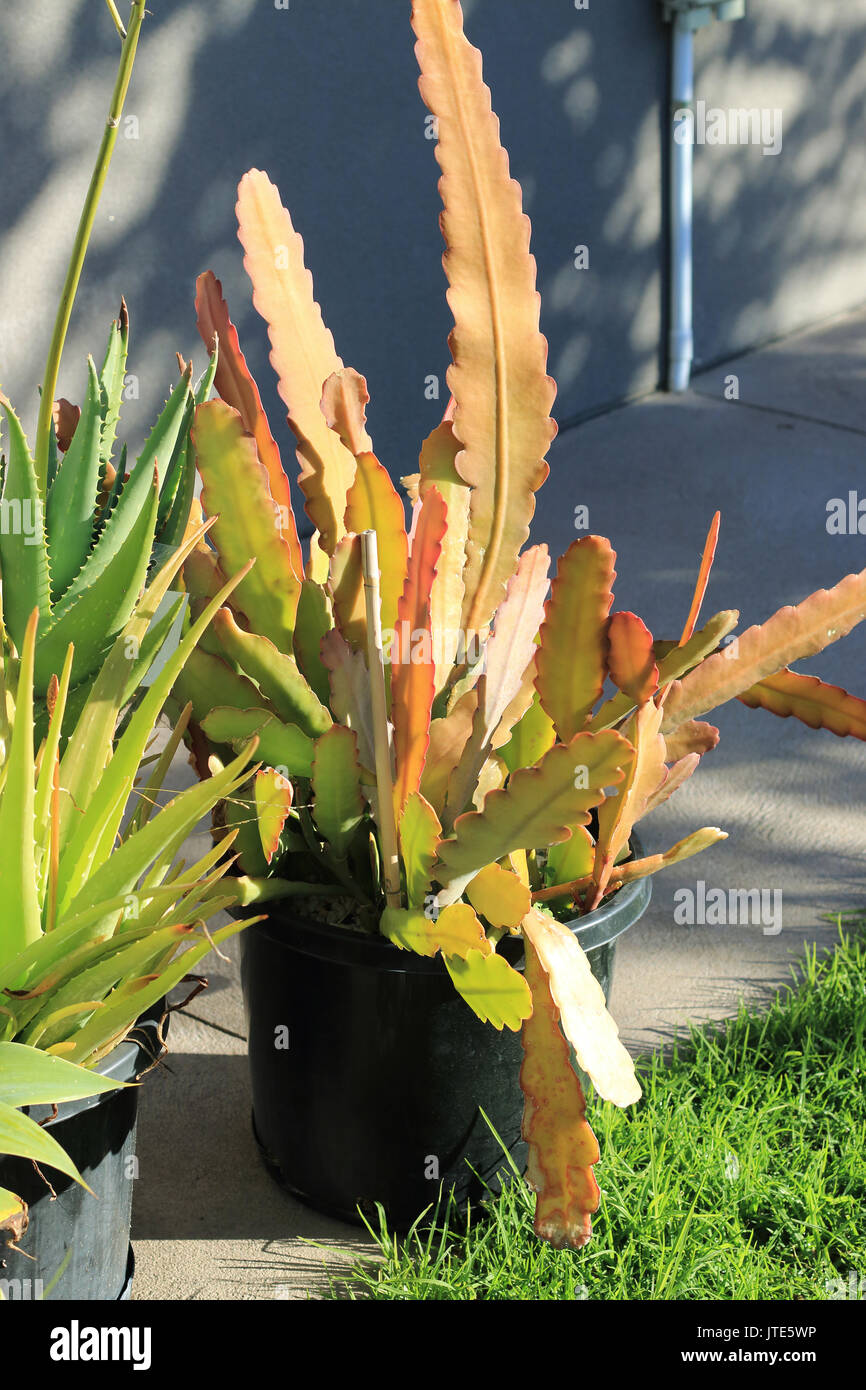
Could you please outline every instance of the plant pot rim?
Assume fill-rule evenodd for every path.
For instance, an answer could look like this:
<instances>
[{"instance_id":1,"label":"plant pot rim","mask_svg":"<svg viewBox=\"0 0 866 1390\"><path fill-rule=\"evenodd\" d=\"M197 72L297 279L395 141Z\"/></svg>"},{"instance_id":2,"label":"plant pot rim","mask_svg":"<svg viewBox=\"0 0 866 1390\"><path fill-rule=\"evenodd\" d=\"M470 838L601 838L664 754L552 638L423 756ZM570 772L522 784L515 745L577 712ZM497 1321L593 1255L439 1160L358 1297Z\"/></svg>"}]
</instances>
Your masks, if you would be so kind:
<instances>
[{"instance_id":1,"label":"plant pot rim","mask_svg":"<svg viewBox=\"0 0 866 1390\"><path fill-rule=\"evenodd\" d=\"M278 944L291 933L291 950L374 970L401 973L438 973L445 968L440 957L428 958L400 948L381 934L362 933L337 924L305 917L293 908L294 898L284 898L262 906L269 916L245 929L265 936ZM647 877L627 884L592 912L566 921L585 951L595 950L614 941L638 921L651 899L651 879ZM513 965L522 960L523 948L521 938L505 936L500 943L500 949ZM232 916L239 920L256 914L261 909L250 907L230 909ZM643 857L643 846L634 832L630 841L633 857ZM243 948L244 931L240 939Z\"/></svg>"}]
</instances>

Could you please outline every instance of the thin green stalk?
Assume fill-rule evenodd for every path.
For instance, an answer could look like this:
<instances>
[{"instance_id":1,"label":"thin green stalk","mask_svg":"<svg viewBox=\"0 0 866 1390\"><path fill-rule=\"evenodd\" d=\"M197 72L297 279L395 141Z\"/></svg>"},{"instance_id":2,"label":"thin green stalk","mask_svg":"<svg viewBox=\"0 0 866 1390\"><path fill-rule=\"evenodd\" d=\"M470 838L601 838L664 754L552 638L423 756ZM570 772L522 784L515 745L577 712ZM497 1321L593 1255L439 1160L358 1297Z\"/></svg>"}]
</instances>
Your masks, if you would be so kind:
<instances>
[{"instance_id":1,"label":"thin green stalk","mask_svg":"<svg viewBox=\"0 0 866 1390\"><path fill-rule=\"evenodd\" d=\"M44 495L46 487L50 434L52 427L52 408L56 393L61 357L87 249L114 148L129 84L145 10L145 0L132 0L132 11L122 50L108 117L78 227L56 317L44 375L35 443L35 467L38 486Z\"/></svg>"}]
</instances>

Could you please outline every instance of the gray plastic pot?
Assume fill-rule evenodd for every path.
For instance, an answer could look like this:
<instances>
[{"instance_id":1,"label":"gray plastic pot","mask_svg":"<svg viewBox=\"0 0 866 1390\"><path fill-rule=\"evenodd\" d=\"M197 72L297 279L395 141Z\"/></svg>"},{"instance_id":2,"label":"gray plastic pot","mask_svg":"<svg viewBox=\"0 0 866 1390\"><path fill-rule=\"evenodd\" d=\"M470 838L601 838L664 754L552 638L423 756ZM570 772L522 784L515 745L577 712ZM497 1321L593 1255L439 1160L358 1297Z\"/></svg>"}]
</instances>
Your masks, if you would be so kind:
<instances>
[{"instance_id":1,"label":"gray plastic pot","mask_svg":"<svg viewBox=\"0 0 866 1390\"><path fill-rule=\"evenodd\" d=\"M254 1133L267 1166L276 1179L309 1205L355 1223L381 1203L392 1226L405 1229L437 1197L440 1183L462 1204L477 1199L505 1163L501 1148L480 1112L486 1112L519 1169L525 1165L526 1148L521 1138L523 1096L518 1082L522 1055L520 1034L484 1025L457 994L440 959L427 959L399 949L381 936L369 936L297 916L289 905L270 906L268 921L251 925L240 937L252 1083ZM644 913L652 892L648 878L627 886L596 911L571 924L607 997L610 988L617 940ZM499 947L516 968L523 968L523 943L511 938Z\"/></svg>"},{"instance_id":2,"label":"gray plastic pot","mask_svg":"<svg viewBox=\"0 0 866 1390\"><path fill-rule=\"evenodd\" d=\"M0 1274L4 1296L13 1299L43 1299L47 1301L124 1300L130 1297L134 1257L129 1240L133 1186L138 1086L59 1105L56 1118L50 1105L30 1106L26 1113L47 1127L73 1160L93 1193L51 1168L44 1169L57 1199L29 1160L0 1155L0 1185L19 1194L29 1206L29 1224L17 1250L6 1249ZM165 1008L160 1004L136 1024L136 1040L127 1039L97 1066L99 1073L129 1083L150 1065L159 1048L155 1030Z\"/></svg>"}]
</instances>

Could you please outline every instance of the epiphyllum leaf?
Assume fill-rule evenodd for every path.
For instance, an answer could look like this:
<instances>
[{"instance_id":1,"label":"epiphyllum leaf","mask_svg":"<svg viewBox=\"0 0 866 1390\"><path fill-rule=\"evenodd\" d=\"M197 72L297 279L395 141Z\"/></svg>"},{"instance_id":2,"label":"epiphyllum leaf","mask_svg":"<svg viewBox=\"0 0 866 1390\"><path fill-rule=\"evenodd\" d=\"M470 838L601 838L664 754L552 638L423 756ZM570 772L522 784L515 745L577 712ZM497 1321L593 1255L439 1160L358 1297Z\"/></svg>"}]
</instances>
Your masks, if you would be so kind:
<instances>
[{"instance_id":1,"label":"epiphyllum leaf","mask_svg":"<svg viewBox=\"0 0 866 1390\"><path fill-rule=\"evenodd\" d=\"M221 283L209 270L196 279L196 309L198 330L209 353L219 341L215 386L220 397L240 415L245 431L255 438L258 457L267 474L270 491L279 512L281 534L289 549L293 573L300 579L303 574L303 562L291 500L288 479L284 471L279 450L271 432L256 383L250 373L223 295Z\"/></svg>"},{"instance_id":2,"label":"epiphyllum leaf","mask_svg":"<svg viewBox=\"0 0 866 1390\"><path fill-rule=\"evenodd\" d=\"M238 189L238 236L245 250L244 264L253 284L253 305L269 325L271 361L277 373L279 394L288 408L288 421L297 439L301 489L306 497L306 510L319 534L319 545L330 555L343 534L346 497L355 472L355 460L325 420L320 407L324 382L343 366L313 295L312 277L304 264L302 238L295 232L289 213L282 207L278 191L263 172L253 169L243 176Z\"/></svg>"},{"instance_id":3,"label":"epiphyllum leaf","mask_svg":"<svg viewBox=\"0 0 866 1390\"><path fill-rule=\"evenodd\" d=\"M606 671L607 639L607 621L612 601L615 555L608 541L602 537L587 536L576 540L559 560L546 607L536 662L537 674L536 684L542 707L553 723L559 738L565 741L580 731L602 690Z\"/></svg>"},{"instance_id":4,"label":"epiphyllum leaf","mask_svg":"<svg viewBox=\"0 0 866 1390\"><path fill-rule=\"evenodd\" d=\"M403 505L386 470L371 452L358 454L355 478L348 494L345 521L347 531L359 535L366 530L375 529L380 570L381 620L383 633L394 628L398 605L407 574L408 545Z\"/></svg>"},{"instance_id":5,"label":"epiphyllum leaf","mask_svg":"<svg viewBox=\"0 0 866 1390\"><path fill-rule=\"evenodd\" d=\"M441 911L435 920L419 909L386 908L381 918L381 932L402 949L407 949L424 956L433 957L441 950L444 955L464 958L472 951L489 954L493 949L485 934L483 926L470 905L457 903Z\"/></svg>"},{"instance_id":6,"label":"epiphyllum leaf","mask_svg":"<svg viewBox=\"0 0 866 1390\"><path fill-rule=\"evenodd\" d=\"M486 866L467 884L466 895L475 910L494 928L516 929L531 906L529 890L515 874L494 863Z\"/></svg>"},{"instance_id":7,"label":"epiphyllum leaf","mask_svg":"<svg viewBox=\"0 0 866 1390\"><path fill-rule=\"evenodd\" d=\"M637 1101L641 1095L632 1060L619 1038L617 1026L607 1010L603 990L592 974L588 960L572 931L539 908L533 907L521 923L523 936L534 949L547 975L551 996L560 1013L563 1031L574 1049L578 1064L588 1076L601 1097L623 1108Z\"/></svg>"},{"instance_id":8,"label":"epiphyllum leaf","mask_svg":"<svg viewBox=\"0 0 866 1390\"><path fill-rule=\"evenodd\" d=\"M658 806L662 804L692 775L699 765L701 754L695 751L684 755L666 769L666 776L657 789L647 799L645 806L644 815L648 814Z\"/></svg>"},{"instance_id":9,"label":"epiphyllum leaf","mask_svg":"<svg viewBox=\"0 0 866 1390\"><path fill-rule=\"evenodd\" d=\"M563 884L582 879L591 874L594 857L594 843L590 834L583 825L573 827L571 838L559 844L551 846L548 852L544 875L546 883L552 885Z\"/></svg>"},{"instance_id":10,"label":"epiphyllum leaf","mask_svg":"<svg viewBox=\"0 0 866 1390\"><path fill-rule=\"evenodd\" d=\"M719 741L719 730L710 724L702 721L688 721L665 736L666 750L666 762L674 763L691 753L697 753L701 755L717 746Z\"/></svg>"},{"instance_id":11,"label":"epiphyllum leaf","mask_svg":"<svg viewBox=\"0 0 866 1390\"><path fill-rule=\"evenodd\" d=\"M366 428L366 407L370 398L364 377L352 368L340 368L329 376L324 384L320 407L329 429L335 430L344 446L356 459L361 453L373 453L373 445ZM356 528L347 526L348 531L367 529L363 527Z\"/></svg>"},{"instance_id":12,"label":"epiphyllum leaf","mask_svg":"<svg viewBox=\"0 0 866 1390\"><path fill-rule=\"evenodd\" d=\"M522 974L513 969L502 956L473 949L464 956L446 955L445 965L456 989L482 1021L500 1030L505 1026L516 1033L532 1011L532 1000L529 987ZM455 907L465 906L457 903Z\"/></svg>"},{"instance_id":13,"label":"epiphyllum leaf","mask_svg":"<svg viewBox=\"0 0 866 1390\"><path fill-rule=\"evenodd\" d=\"M813 655L844 636L866 616L866 570L847 576L831 589L819 589L797 605L783 607L764 623L749 628L727 648L708 657L701 665L684 677L679 689L671 692L665 708L665 729L675 727L749 691L758 682L776 674L795 661Z\"/></svg>"},{"instance_id":14,"label":"epiphyllum leaf","mask_svg":"<svg viewBox=\"0 0 866 1390\"><path fill-rule=\"evenodd\" d=\"M536 766L515 771L506 788L489 792L482 812L469 812L457 818L453 837L441 843L436 877L447 888L439 894L441 903L455 899L480 869L519 848L544 847L568 838L569 826L588 823L590 809L604 798L604 789L620 782L634 755L631 745L619 735L610 731L599 735L579 734L566 745L554 746Z\"/></svg>"},{"instance_id":15,"label":"epiphyllum leaf","mask_svg":"<svg viewBox=\"0 0 866 1390\"><path fill-rule=\"evenodd\" d=\"M272 768L257 771L254 783L254 794L259 834L266 862L270 864L277 849L284 825L292 804L292 786L289 780Z\"/></svg>"},{"instance_id":16,"label":"epiphyllum leaf","mask_svg":"<svg viewBox=\"0 0 866 1390\"><path fill-rule=\"evenodd\" d=\"M478 692L477 688L463 694L448 714L430 722L430 740L421 781L421 790L440 815L444 809L449 780L461 757L472 731L474 719L478 704Z\"/></svg>"},{"instance_id":17,"label":"epiphyllum leaf","mask_svg":"<svg viewBox=\"0 0 866 1390\"><path fill-rule=\"evenodd\" d=\"M512 773L520 767L527 767L537 763L541 756L553 746L556 740L556 733L552 722L542 708L537 690L526 712L514 727L510 739L501 749L501 756Z\"/></svg>"},{"instance_id":18,"label":"epiphyllum leaf","mask_svg":"<svg viewBox=\"0 0 866 1390\"><path fill-rule=\"evenodd\" d=\"M716 827L705 827L683 838L663 854L658 854L629 862L616 867L611 880L612 886L616 887L650 875L702 852L722 840L728 838L727 833Z\"/></svg>"},{"instance_id":19,"label":"epiphyllum leaf","mask_svg":"<svg viewBox=\"0 0 866 1390\"><path fill-rule=\"evenodd\" d=\"M337 722L353 730L357 735L359 757L363 767L372 770L375 765L372 710L369 673L363 653L352 650L338 631L332 628L321 641L321 657L328 674L330 689L330 705Z\"/></svg>"},{"instance_id":20,"label":"epiphyllum leaf","mask_svg":"<svg viewBox=\"0 0 866 1390\"><path fill-rule=\"evenodd\" d=\"M367 638L366 609L362 569L361 540L359 535L342 536L330 559L328 586L337 628L350 646L357 651L365 651Z\"/></svg>"},{"instance_id":21,"label":"epiphyllum leaf","mask_svg":"<svg viewBox=\"0 0 866 1390\"><path fill-rule=\"evenodd\" d=\"M407 799L399 824L399 834L400 848L405 874L407 900L411 909L423 907L431 882L432 868L436 858L436 850L441 831L441 825L433 808L418 791L413 791Z\"/></svg>"},{"instance_id":22,"label":"epiphyllum leaf","mask_svg":"<svg viewBox=\"0 0 866 1390\"><path fill-rule=\"evenodd\" d=\"M812 728L825 728L839 736L851 736L866 741L866 701L850 694L840 687L823 682L818 678L794 672L787 667L773 675L765 678L737 697L750 708L764 708L781 717L793 716Z\"/></svg>"},{"instance_id":23,"label":"epiphyllum leaf","mask_svg":"<svg viewBox=\"0 0 866 1390\"><path fill-rule=\"evenodd\" d=\"M296 726L283 724L269 711L261 708L243 709L216 707L201 721L201 727L212 743L230 745L237 750L245 746L254 735L259 739L258 756L261 761L282 771L285 776L311 777L314 749L313 741Z\"/></svg>"},{"instance_id":24,"label":"epiphyllum leaf","mask_svg":"<svg viewBox=\"0 0 866 1390\"><path fill-rule=\"evenodd\" d=\"M467 637L462 628L462 610L465 593L464 572L469 521L470 491L457 473L455 459L461 447L450 422L444 422L429 434L421 449L417 491L422 499L433 485L441 493L447 509L447 527L442 544L442 553L431 595L431 622L434 639L435 674L434 684L437 695L443 688L455 662L460 663L469 657Z\"/></svg>"},{"instance_id":25,"label":"epiphyllum leaf","mask_svg":"<svg viewBox=\"0 0 866 1390\"><path fill-rule=\"evenodd\" d=\"M364 815L364 803L361 793L356 737L352 731L339 725L334 725L317 740L312 770L312 782L314 803L313 814L319 831L339 858L345 858L354 833Z\"/></svg>"},{"instance_id":26,"label":"epiphyllum leaf","mask_svg":"<svg viewBox=\"0 0 866 1390\"><path fill-rule=\"evenodd\" d=\"M202 504L206 514L215 518L211 534L218 552L222 572L230 578L254 557L256 563L235 590L232 602L248 618L254 630L269 638L281 651L290 652L301 583L293 572L290 547L282 535L266 470L259 460L254 438L244 431L240 414L219 399L197 406L192 435L202 482Z\"/></svg>"},{"instance_id":27,"label":"epiphyllum leaf","mask_svg":"<svg viewBox=\"0 0 866 1390\"><path fill-rule=\"evenodd\" d=\"M241 629L228 608L223 608L214 616L213 625L226 655L256 682L263 695L283 721L296 725L312 737L322 734L332 726L332 719L326 707L322 705L300 672L293 657L283 653L266 637Z\"/></svg>"},{"instance_id":28,"label":"epiphyllum leaf","mask_svg":"<svg viewBox=\"0 0 866 1390\"><path fill-rule=\"evenodd\" d=\"M536 1194L534 1229L537 1235L557 1248L569 1247L579 1249L590 1240L592 1232L591 1217L599 1205L600 1193L591 1167L599 1160L599 1146L585 1116L585 1101L580 1082L571 1064L567 1043L559 1027L559 1012L551 995L548 978L531 941L527 940L525 976L532 1000L531 1015L524 1021L522 1036L524 1058L520 1073L520 1084L525 1097L522 1133L529 1147L527 1180Z\"/></svg>"},{"instance_id":29,"label":"epiphyllum leaf","mask_svg":"<svg viewBox=\"0 0 866 1390\"><path fill-rule=\"evenodd\" d=\"M638 709L623 731L636 750L624 782L615 795L605 799L598 811L598 830L593 871L597 889L593 906L600 902L606 890L613 867L626 848L634 825L644 815L648 798L661 787L667 774L665 762L665 742L659 731L664 711L651 702L647 702Z\"/></svg>"},{"instance_id":30,"label":"epiphyllum leaf","mask_svg":"<svg viewBox=\"0 0 866 1390\"><path fill-rule=\"evenodd\" d=\"M397 611L397 639L392 654L391 686L396 776L394 791L395 811L398 818L409 794L419 788L429 741L430 716L434 692L434 664L430 626L430 597L446 527L446 511L443 499L434 486L427 494L421 504L414 535L406 580ZM404 634L408 634L408 650Z\"/></svg>"},{"instance_id":31,"label":"epiphyllum leaf","mask_svg":"<svg viewBox=\"0 0 866 1390\"><path fill-rule=\"evenodd\" d=\"M641 619L631 611L615 612L610 618L607 632L609 647L607 661L609 673L615 685L637 705L645 703L654 693L658 686L659 670L654 659L652 635Z\"/></svg>"},{"instance_id":32,"label":"epiphyllum leaf","mask_svg":"<svg viewBox=\"0 0 866 1390\"><path fill-rule=\"evenodd\" d=\"M447 248L444 263L450 286L448 297L455 324L450 340L453 361L447 381L455 400L453 432L463 446L456 462L458 473L472 489L462 625L467 631L480 631L495 612L527 536L535 505L534 494L548 473L545 455L556 429L550 417L556 386L546 372L546 343L539 330L539 299L535 285L535 264L529 250L530 223L522 211L520 186L511 179L489 93L483 82L481 56L463 35L460 4L434 0L414 0L412 21L416 34L421 96L438 121L436 156L442 170L440 189L444 209L440 222Z\"/></svg>"},{"instance_id":33,"label":"epiphyllum leaf","mask_svg":"<svg viewBox=\"0 0 866 1390\"><path fill-rule=\"evenodd\" d=\"M712 519L706 540L692 601L680 641L679 645L682 646L691 639L694 632L707 587L715 556L720 526L720 512L717 511Z\"/></svg>"}]
</instances>

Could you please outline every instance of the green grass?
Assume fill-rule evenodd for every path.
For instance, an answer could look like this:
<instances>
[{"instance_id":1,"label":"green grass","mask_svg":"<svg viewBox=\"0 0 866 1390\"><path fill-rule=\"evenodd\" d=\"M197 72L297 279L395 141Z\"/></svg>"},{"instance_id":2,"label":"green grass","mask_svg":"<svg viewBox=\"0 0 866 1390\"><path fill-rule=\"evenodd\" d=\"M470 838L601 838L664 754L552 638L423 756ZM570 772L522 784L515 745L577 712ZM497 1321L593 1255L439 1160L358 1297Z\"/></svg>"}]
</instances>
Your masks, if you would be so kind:
<instances>
[{"instance_id":1,"label":"green grass","mask_svg":"<svg viewBox=\"0 0 866 1390\"><path fill-rule=\"evenodd\" d=\"M350 1281L332 1289L334 1296L381 1300L572 1299L635 1300L818 1300L844 1296L861 1276L860 1294L866 1294L866 1097L866 934L863 921L841 926L836 952L818 959L813 950L764 1014L745 1009L725 1025L693 1030L667 1062L649 1056L637 1064L645 1098L626 1113L594 1100L588 1109L603 1155L595 1170L603 1193L592 1240L582 1252L558 1251L536 1240L532 1230L533 1196L516 1172L502 1194L467 1216L448 1208L426 1229L420 1227L399 1241L382 1227L375 1256L355 1264Z\"/></svg>"}]
</instances>

